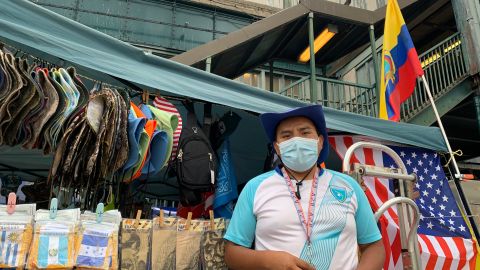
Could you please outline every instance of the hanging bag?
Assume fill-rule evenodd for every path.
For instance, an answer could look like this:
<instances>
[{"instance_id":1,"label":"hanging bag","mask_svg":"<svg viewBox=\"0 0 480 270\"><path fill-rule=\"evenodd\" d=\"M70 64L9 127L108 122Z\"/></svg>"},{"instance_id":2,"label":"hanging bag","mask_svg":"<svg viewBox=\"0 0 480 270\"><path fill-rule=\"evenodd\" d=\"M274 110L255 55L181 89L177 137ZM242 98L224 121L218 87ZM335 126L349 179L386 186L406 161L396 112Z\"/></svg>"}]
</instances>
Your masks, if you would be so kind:
<instances>
[{"instance_id":1,"label":"hanging bag","mask_svg":"<svg viewBox=\"0 0 480 270\"><path fill-rule=\"evenodd\" d=\"M188 113L186 125L183 126L179 144L179 148L176 161L177 180L180 187L180 200L183 206L191 206L196 205L202 202L201 192L212 191L215 183L215 177L217 165L217 160L209 140L199 125L192 104L186 104Z\"/></svg>"}]
</instances>

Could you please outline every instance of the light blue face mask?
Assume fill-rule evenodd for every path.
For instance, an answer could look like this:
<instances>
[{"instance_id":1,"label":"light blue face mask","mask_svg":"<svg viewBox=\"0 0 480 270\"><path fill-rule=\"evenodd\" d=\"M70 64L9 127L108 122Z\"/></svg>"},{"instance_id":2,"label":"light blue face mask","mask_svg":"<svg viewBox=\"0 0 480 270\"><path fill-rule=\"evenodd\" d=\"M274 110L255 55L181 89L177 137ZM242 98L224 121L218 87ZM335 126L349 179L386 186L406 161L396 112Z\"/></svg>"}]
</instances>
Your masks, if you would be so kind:
<instances>
[{"instance_id":1,"label":"light blue face mask","mask_svg":"<svg viewBox=\"0 0 480 270\"><path fill-rule=\"evenodd\" d=\"M299 137L294 137L278 144L280 152L282 162L287 168L292 170L296 172L304 172L314 166L318 159L318 139L311 139Z\"/></svg>"}]
</instances>

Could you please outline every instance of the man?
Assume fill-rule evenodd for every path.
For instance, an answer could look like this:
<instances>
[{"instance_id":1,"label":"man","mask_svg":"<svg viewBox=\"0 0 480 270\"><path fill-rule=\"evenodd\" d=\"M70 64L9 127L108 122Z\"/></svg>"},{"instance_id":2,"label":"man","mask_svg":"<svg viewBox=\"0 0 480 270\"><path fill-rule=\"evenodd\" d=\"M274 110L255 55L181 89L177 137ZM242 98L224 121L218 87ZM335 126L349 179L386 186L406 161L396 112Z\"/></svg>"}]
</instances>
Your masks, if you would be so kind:
<instances>
[{"instance_id":1,"label":"man","mask_svg":"<svg viewBox=\"0 0 480 270\"><path fill-rule=\"evenodd\" d=\"M248 182L239 198L226 234L225 259L228 266L232 269L304 269L373 270L382 269L385 257L385 253L378 228L364 192L355 180L344 174L320 168L319 164L323 163L328 155L328 137L322 108L319 104L296 109L283 113L267 113L261 115L261 120L267 134L282 162L281 166L270 172L261 175ZM359 262L357 246L361 250L361 258Z\"/></svg>"}]
</instances>

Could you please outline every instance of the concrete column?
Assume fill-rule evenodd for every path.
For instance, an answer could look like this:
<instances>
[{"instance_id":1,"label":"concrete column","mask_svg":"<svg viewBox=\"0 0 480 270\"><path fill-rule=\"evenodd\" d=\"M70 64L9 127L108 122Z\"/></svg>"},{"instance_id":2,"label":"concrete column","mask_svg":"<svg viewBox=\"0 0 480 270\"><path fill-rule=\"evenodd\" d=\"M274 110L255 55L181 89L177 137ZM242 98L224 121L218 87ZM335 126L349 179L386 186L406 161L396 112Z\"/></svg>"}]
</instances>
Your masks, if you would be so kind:
<instances>
[{"instance_id":1,"label":"concrete column","mask_svg":"<svg viewBox=\"0 0 480 270\"><path fill-rule=\"evenodd\" d=\"M451 0L452 5L458 30L462 34L464 54L471 75L479 73L480 61L480 2L472 0Z\"/></svg>"}]
</instances>

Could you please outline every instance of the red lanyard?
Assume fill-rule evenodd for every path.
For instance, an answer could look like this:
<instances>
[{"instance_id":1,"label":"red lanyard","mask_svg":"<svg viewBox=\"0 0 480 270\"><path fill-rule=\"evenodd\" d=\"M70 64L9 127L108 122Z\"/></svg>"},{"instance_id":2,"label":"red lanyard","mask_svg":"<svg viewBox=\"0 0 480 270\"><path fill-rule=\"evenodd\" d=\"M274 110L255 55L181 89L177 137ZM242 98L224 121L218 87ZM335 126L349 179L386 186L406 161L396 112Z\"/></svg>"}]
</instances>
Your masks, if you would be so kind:
<instances>
[{"instance_id":1,"label":"red lanyard","mask_svg":"<svg viewBox=\"0 0 480 270\"><path fill-rule=\"evenodd\" d=\"M313 221L315 213L316 196L318 183L319 173L318 168L315 174L312 184L309 201L308 214L307 212L308 219L306 218L300 201L295 194L295 189L289 176L284 168L282 168L282 172L284 176L285 183L286 183L289 189L291 197L294 203L299 219L306 234L307 240L310 245L311 241L311 236L313 224Z\"/></svg>"}]
</instances>

